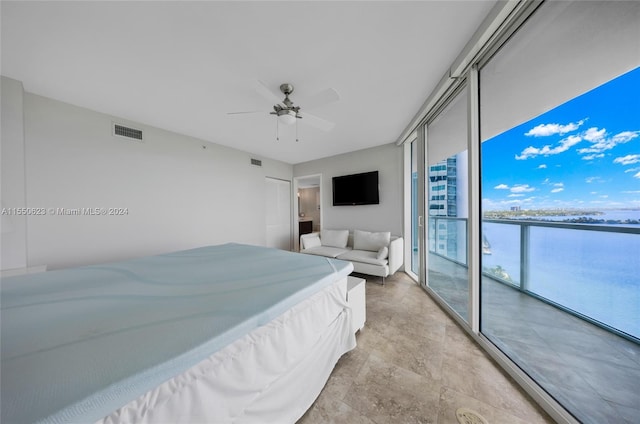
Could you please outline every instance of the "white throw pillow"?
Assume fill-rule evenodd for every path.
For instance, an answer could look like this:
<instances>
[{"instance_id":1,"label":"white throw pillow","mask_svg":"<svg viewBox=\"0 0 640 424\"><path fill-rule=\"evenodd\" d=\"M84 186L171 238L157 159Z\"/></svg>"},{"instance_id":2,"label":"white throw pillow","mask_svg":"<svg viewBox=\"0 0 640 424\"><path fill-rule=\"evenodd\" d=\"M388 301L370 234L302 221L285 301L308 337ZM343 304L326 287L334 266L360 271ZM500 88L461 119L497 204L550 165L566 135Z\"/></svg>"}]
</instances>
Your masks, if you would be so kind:
<instances>
[{"instance_id":1,"label":"white throw pillow","mask_svg":"<svg viewBox=\"0 0 640 424\"><path fill-rule=\"evenodd\" d=\"M303 241L305 249L309 248L318 247L322 245L320 239L318 235L313 236L305 237L304 237Z\"/></svg>"},{"instance_id":2,"label":"white throw pillow","mask_svg":"<svg viewBox=\"0 0 640 424\"><path fill-rule=\"evenodd\" d=\"M349 234L349 230L321 230L321 240L322 246L325 246L341 248L345 248L347 245Z\"/></svg>"},{"instance_id":3,"label":"white throw pillow","mask_svg":"<svg viewBox=\"0 0 640 424\"><path fill-rule=\"evenodd\" d=\"M388 247L386 246L382 246L378 251L377 255L377 259L382 260L382 259L386 259L388 256Z\"/></svg>"},{"instance_id":4,"label":"white throw pillow","mask_svg":"<svg viewBox=\"0 0 640 424\"><path fill-rule=\"evenodd\" d=\"M388 246L390 242L390 232L370 232L358 230L354 230L354 249L359 250L378 251L382 247Z\"/></svg>"}]
</instances>

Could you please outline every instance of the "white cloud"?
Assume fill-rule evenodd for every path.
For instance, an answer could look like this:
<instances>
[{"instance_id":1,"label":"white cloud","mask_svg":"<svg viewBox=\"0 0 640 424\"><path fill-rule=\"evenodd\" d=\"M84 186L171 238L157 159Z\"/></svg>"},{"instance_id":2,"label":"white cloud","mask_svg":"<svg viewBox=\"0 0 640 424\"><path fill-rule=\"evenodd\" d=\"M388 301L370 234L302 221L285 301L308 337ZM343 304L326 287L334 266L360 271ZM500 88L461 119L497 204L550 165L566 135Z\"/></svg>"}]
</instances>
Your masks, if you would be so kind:
<instances>
[{"instance_id":1,"label":"white cloud","mask_svg":"<svg viewBox=\"0 0 640 424\"><path fill-rule=\"evenodd\" d=\"M622 144L632 140L640 136L640 131L623 131L612 138L616 143L617 144Z\"/></svg>"},{"instance_id":2,"label":"white cloud","mask_svg":"<svg viewBox=\"0 0 640 424\"><path fill-rule=\"evenodd\" d=\"M584 148L578 150L578 154L600 154L605 151L611 150L618 145L626 143L640 136L640 131L623 131L611 137L607 137L606 129L599 130L595 127L587 130L583 135L584 139L592 143L590 147Z\"/></svg>"},{"instance_id":3,"label":"white cloud","mask_svg":"<svg viewBox=\"0 0 640 424\"><path fill-rule=\"evenodd\" d=\"M517 160L524 160L530 157L534 157L543 154L547 154L550 150L549 144L541 148L537 148L532 146L529 146L522 151L520 155L516 155L515 158Z\"/></svg>"},{"instance_id":4,"label":"white cloud","mask_svg":"<svg viewBox=\"0 0 640 424\"><path fill-rule=\"evenodd\" d=\"M523 160L540 155L546 156L559 154L564 152L570 149L570 148L583 140L581 136L575 135L571 135L559 141L559 145L552 148L548 145L543 146L542 148L538 148L531 146L524 149L521 154L514 157L518 160Z\"/></svg>"},{"instance_id":5,"label":"white cloud","mask_svg":"<svg viewBox=\"0 0 640 424\"><path fill-rule=\"evenodd\" d=\"M608 134L605 128L591 127L579 134L572 134L561 140L555 145L548 144L540 147L530 146L526 147L520 154L515 156L515 160L524 160L538 156L545 156L556 155L568 151L570 148L583 141L589 142L590 146L578 149L578 153L583 156L582 160L592 160L605 157L604 152L612 149L618 145L623 144L640 137L640 131L623 131L612 136ZM576 123L571 123L566 125L554 124L542 124L535 127L524 135L539 137L557 134L562 135L568 132L573 131L583 124L585 120L582 120ZM623 158L617 158L615 163L621 163L624 165L635 163L640 163L640 155L626 155L626 162L623 162ZM538 168L544 168L542 165Z\"/></svg>"},{"instance_id":6,"label":"white cloud","mask_svg":"<svg viewBox=\"0 0 640 424\"><path fill-rule=\"evenodd\" d=\"M639 178L640 180L640 172L639 172L633 176L635 177L633 178Z\"/></svg>"},{"instance_id":7,"label":"white cloud","mask_svg":"<svg viewBox=\"0 0 640 424\"><path fill-rule=\"evenodd\" d=\"M585 180L586 183L601 182L603 182L602 178L598 176L593 176L595 177L587 177Z\"/></svg>"},{"instance_id":8,"label":"white cloud","mask_svg":"<svg viewBox=\"0 0 640 424\"><path fill-rule=\"evenodd\" d=\"M622 193L629 194L640 194L640 190L631 190L627 191L622 191Z\"/></svg>"},{"instance_id":9,"label":"white cloud","mask_svg":"<svg viewBox=\"0 0 640 424\"><path fill-rule=\"evenodd\" d=\"M583 135L585 140L592 142L596 142L602 139L606 134L606 129L599 129L595 127L592 127L585 131Z\"/></svg>"},{"instance_id":10,"label":"white cloud","mask_svg":"<svg viewBox=\"0 0 640 424\"><path fill-rule=\"evenodd\" d=\"M495 185L494 189L499 190L509 190L511 194L507 197L517 197L524 195L520 193L523 193L535 191L535 188L531 187L527 184L517 184L510 187L506 184L500 184L496 186Z\"/></svg>"},{"instance_id":11,"label":"white cloud","mask_svg":"<svg viewBox=\"0 0 640 424\"><path fill-rule=\"evenodd\" d=\"M527 184L517 184L510 188L511 193L520 193L531 192L535 190L535 188L531 187Z\"/></svg>"},{"instance_id":12,"label":"white cloud","mask_svg":"<svg viewBox=\"0 0 640 424\"><path fill-rule=\"evenodd\" d=\"M623 165L629 165L637 163L640 163L640 154L632 154L621 157L618 157L614 159L613 163L619 163Z\"/></svg>"},{"instance_id":13,"label":"white cloud","mask_svg":"<svg viewBox=\"0 0 640 424\"><path fill-rule=\"evenodd\" d=\"M624 172L626 173L640 171L640 168L629 168L631 169L626 169Z\"/></svg>"},{"instance_id":14,"label":"white cloud","mask_svg":"<svg viewBox=\"0 0 640 424\"><path fill-rule=\"evenodd\" d=\"M605 156L604 153L599 153L601 154L595 154L587 155L582 157L582 160L593 160L597 158L601 158Z\"/></svg>"},{"instance_id":15,"label":"white cloud","mask_svg":"<svg viewBox=\"0 0 640 424\"><path fill-rule=\"evenodd\" d=\"M564 149L561 151L565 151L568 150L568 149L581 141L582 141L582 137L575 135L571 135L566 138L560 141L561 144L562 145L553 150L556 150L560 148Z\"/></svg>"},{"instance_id":16,"label":"white cloud","mask_svg":"<svg viewBox=\"0 0 640 424\"><path fill-rule=\"evenodd\" d=\"M554 183L553 186L556 187L552 189L551 192L552 193L558 193L564 191L564 184L562 183Z\"/></svg>"},{"instance_id":17,"label":"white cloud","mask_svg":"<svg viewBox=\"0 0 640 424\"><path fill-rule=\"evenodd\" d=\"M577 130L586 120L580 120L579 122L563 125L555 123L547 124L541 124L529 130L525 135L537 137L548 136L557 134L562 135Z\"/></svg>"},{"instance_id":18,"label":"white cloud","mask_svg":"<svg viewBox=\"0 0 640 424\"><path fill-rule=\"evenodd\" d=\"M546 169L547 167L547 165L546 164L542 164L540 165L539 165L537 169Z\"/></svg>"}]
</instances>

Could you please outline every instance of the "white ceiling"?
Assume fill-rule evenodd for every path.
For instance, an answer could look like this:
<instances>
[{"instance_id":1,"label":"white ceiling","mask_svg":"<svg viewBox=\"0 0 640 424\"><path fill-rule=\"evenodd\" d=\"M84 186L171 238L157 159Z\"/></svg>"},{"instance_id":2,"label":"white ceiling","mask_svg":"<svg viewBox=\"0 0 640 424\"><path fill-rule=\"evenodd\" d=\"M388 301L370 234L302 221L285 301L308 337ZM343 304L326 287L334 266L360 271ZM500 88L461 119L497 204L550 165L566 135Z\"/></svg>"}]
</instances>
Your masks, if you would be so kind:
<instances>
[{"instance_id":1,"label":"white ceiling","mask_svg":"<svg viewBox=\"0 0 640 424\"><path fill-rule=\"evenodd\" d=\"M342 153L394 142L494 5L493 1L405 1L191 2L15 2L1 1L1 74L22 81L26 91L84 107L293 164ZM281 127L280 141L275 141L275 117L268 114L273 105L255 92L255 80L262 80L275 92L283 81L296 86L291 99L304 110L305 100L331 86L342 96L339 102L308 111L337 125L326 133L301 122L298 128L300 141L296 143L290 127ZM264 110L264 114L230 115L226 112Z\"/></svg>"}]
</instances>

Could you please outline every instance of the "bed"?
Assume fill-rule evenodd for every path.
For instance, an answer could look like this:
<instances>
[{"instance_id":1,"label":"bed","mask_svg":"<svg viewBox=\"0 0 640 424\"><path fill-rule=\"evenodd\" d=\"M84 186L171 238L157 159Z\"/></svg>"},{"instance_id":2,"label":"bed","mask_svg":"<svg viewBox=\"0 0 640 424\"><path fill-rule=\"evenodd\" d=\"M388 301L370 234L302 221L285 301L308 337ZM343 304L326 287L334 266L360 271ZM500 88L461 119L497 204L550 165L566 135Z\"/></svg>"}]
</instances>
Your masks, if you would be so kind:
<instances>
[{"instance_id":1,"label":"bed","mask_svg":"<svg viewBox=\"0 0 640 424\"><path fill-rule=\"evenodd\" d=\"M294 422L303 415L321 391L339 357L355 347L355 337L351 329L351 312L345 301L347 276L353 269L349 262L249 245L231 243L112 263L2 279L1 312L1 423L56 423L73 422L118 423L198 422L216 423L239 422Z\"/></svg>"}]
</instances>

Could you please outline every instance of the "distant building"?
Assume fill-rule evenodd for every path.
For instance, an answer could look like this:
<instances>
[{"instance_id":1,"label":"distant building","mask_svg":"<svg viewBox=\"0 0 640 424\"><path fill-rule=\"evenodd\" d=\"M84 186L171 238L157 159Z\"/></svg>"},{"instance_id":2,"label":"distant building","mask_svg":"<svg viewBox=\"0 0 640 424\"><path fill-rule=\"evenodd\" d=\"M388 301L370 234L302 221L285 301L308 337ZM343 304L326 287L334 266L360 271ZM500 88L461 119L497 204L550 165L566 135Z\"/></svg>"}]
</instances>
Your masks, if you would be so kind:
<instances>
[{"instance_id":1,"label":"distant building","mask_svg":"<svg viewBox=\"0 0 640 424\"><path fill-rule=\"evenodd\" d=\"M429 216L448 216L453 217L457 216L457 206L456 202L457 196L457 159L455 155L432 166L431 165L429 171L429 191L430 195L429 212Z\"/></svg>"},{"instance_id":2,"label":"distant building","mask_svg":"<svg viewBox=\"0 0 640 424\"><path fill-rule=\"evenodd\" d=\"M468 218L466 169L467 157L466 151L452 156L429 167L428 174L429 195L428 200L428 207L430 222L430 249L442 255L461 262L466 262L466 221L459 219L435 219L440 217L445 218Z\"/></svg>"},{"instance_id":3,"label":"distant building","mask_svg":"<svg viewBox=\"0 0 640 424\"><path fill-rule=\"evenodd\" d=\"M521 211L521 207L519 206L513 206L509 209L512 211Z\"/></svg>"}]
</instances>

